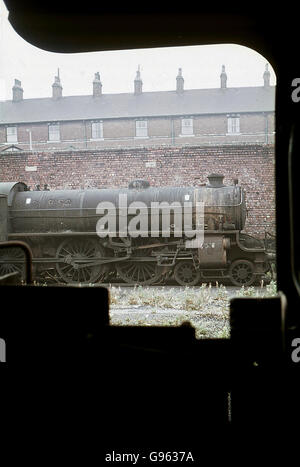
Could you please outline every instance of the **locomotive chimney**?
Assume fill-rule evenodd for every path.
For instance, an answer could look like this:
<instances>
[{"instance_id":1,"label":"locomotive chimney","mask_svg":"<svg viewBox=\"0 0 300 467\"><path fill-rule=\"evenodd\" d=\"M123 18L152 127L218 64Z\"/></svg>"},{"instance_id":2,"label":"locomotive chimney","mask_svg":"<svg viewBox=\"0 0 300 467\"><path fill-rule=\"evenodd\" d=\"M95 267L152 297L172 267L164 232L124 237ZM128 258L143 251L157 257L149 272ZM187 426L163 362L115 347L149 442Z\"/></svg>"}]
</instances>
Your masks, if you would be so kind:
<instances>
[{"instance_id":1,"label":"locomotive chimney","mask_svg":"<svg viewBox=\"0 0 300 467\"><path fill-rule=\"evenodd\" d=\"M215 173L212 173L207 177L209 181L208 187L212 187L216 188L219 187L223 187L224 185L223 183L224 175Z\"/></svg>"}]
</instances>

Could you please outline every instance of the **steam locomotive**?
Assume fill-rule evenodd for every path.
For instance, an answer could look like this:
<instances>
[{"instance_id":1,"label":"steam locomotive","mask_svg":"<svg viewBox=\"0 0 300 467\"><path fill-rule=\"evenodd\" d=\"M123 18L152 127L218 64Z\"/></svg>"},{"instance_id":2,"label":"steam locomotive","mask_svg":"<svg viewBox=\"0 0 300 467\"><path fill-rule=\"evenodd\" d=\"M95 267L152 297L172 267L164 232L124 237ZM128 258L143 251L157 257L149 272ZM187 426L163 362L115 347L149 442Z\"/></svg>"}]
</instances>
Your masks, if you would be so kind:
<instances>
[{"instance_id":1,"label":"steam locomotive","mask_svg":"<svg viewBox=\"0 0 300 467\"><path fill-rule=\"evenodd\" d=\"M169 278L184 286L193 286L201 282L229 280L235 286L248 286L263 278L270 267L270 258L263 241L242 232L246 221L246 201L245 192L236 179L232 186L223 185L224 175L211 174L206 185L198 187L151 187L146 180L134 180L126 189L31 190L23 182L12 182L0 183L0 240L23 240L32 248L35 277L51 277L59 282L84 284L106 282L110 276L129 284L149 285L163 283ZM22 271L22 251L16 250L0 250L0 275L13 271ZM186 208L184 216L181 207Z\"/></svg>"}]
</instances>

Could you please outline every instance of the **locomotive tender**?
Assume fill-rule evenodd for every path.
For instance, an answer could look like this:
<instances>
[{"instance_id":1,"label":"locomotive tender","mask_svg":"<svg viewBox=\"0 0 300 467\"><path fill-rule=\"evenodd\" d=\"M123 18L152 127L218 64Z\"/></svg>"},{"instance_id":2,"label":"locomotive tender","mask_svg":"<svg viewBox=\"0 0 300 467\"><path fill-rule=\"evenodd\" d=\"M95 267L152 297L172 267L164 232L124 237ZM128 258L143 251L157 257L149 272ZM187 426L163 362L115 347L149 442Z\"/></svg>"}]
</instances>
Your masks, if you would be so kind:
<instances>
[{"instance_id":1,"label":"locomotive tender","mask_svg":"<svg viewBox=\"0 0 300 467\"><path fill-rule=\"evenodd\" d=\"M36 277L46 273L60 281L70 283L90 283L103 282L114 275L126 283L145 285L160 283L171 277L180 285L194 286L200 282L229 280L234 285L247 286L264 277L269 268L269 258L262 241L241 232L246 222L246 205L245 192L236 179L233 186L223 185L223 175L211 174L207 185L196 187L150 187L148 182L141 180L132 181L126 189L92 189L29 191L27 186L21 182L0 183L0 240L22 240L31 246ZM204 230L204 241L195 248L190 248L190 238L179 223L183 222L182 217L178 217L173 205L191 205L191 227L196 234L199 226L195 215L197 203L204 203L204 215L201 226ZM22 253L17 250L0 250L0 274L22 269ZM150 222L154 205L159 206L155 231L144 224L145 217L134 217L131 210L118 205L121 194L126 199L127 205L137 207L135 212L142 216L142 205L146 208L146 216ZM104 215L109 226L112 214L116 215L114 232L104 236L99 229L104 227ZM140 228L133 235L129 229L124 232L124 222L133 222ZM99 206L109 206L106 210L99 210ZM165 219L170 221L166 229Z\"/></svg>"}]
</instances>

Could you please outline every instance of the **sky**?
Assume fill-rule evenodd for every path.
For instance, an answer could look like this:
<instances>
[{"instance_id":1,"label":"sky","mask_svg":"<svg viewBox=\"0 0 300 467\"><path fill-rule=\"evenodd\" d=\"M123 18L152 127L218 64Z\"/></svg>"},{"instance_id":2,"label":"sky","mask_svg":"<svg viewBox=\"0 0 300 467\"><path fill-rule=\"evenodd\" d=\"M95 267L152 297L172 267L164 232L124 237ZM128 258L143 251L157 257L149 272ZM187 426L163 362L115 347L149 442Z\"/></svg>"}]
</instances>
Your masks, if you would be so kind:
<instances>
[{"instance_id":1,"label":"sky","mask_svg":"<svg viewBox=\"0 0 300 467\"><path fill-rule=\"evenodd\" d=\"M54 53L37 48L26 41L13 29L8 20L8 13L4 3L0 0L0 100L10 100L12 96L12 87L15 79L20 80L24 91L24 99L29 98L48 97L52 96L52 86L58 67L64 96L92 94L92 83L96 71L100 73L103 93L122 93L133 92L134 80L139 65L140 69L144 92L174 90L176 86L176 77L181 67L185 89L218 88L220 84L221 65L225 65L227 76L227 87L262 86L266 59L255 51L237 44L227 44L198 46L112 51L71 54ZM274 71L269 64L271 75L270 83L275 86L276 80Z\"/></svg>"}]
</instances>

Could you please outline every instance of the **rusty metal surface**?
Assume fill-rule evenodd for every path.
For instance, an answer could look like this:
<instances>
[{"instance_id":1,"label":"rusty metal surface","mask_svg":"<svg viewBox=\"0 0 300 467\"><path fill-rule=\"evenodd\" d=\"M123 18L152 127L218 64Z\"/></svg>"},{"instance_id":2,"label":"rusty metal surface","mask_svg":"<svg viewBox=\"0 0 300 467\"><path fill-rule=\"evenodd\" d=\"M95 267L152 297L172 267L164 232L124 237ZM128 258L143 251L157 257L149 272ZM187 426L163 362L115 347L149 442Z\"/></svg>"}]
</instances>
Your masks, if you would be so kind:
<instances>
[{"instance_id":1,"label":"rusty metal surface","mask_svg":"<svg viewBox=\"0 0 300 467\"><path fill-rule=\"evenodd\" d=\"M226 249L226 245L224 241L224 237L219 235L206 235L202 247L198 249L198 255L200 266L206 266L214 268L219 267L225 267L227 260Z\"/></svg>"},{"instance_id":2,"label":"rusty metal surface","mask_svg":"<svg viewBox=\"0 0 300 467\"><path fill-rule=\"evenodd\" d=\"M151 203L168 203L166 208L159 207L159 209L170 209L171 203L179 203L183 207L186 202L194 203L196 201L205 203L205 222L207 230L225 230L232 229L241 230L245 223L245 201L242 188L237 185L231 186L213 187L209 186L199 187L150 187L143 189L103 189L67 190L16 192L14 198L10 212L13 232L53 232L72 231L95 232L97 220L102 216L95 212L99 203L110 203L119 219L119 207L120 195L126 195L126 206L136 203L144 203L147 210L146 215L150 216ZM169 222L173 223L173 213Z\"/></svg>"}]
</instances>

